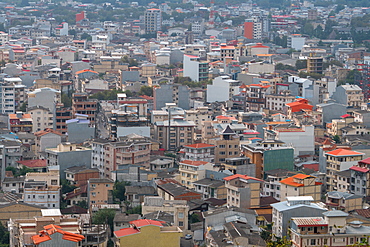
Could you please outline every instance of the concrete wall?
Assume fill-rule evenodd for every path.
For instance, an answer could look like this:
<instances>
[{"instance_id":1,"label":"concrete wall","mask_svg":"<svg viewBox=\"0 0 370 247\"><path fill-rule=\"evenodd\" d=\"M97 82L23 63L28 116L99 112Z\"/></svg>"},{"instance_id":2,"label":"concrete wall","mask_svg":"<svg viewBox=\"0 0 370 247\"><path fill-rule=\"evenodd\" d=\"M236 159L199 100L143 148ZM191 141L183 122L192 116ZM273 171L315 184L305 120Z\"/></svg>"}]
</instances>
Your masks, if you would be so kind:
<instances>
[{"instance_id":1,"label":"concrete wall","mask_svg":"<svg viewBox=\"0 0 370 247\"><path fill-rule=\"evenodd\" d=\"M81 143L87 140L92 139L95 137L95 128L91 127L90 128L88 123L71 122L67 124L68 140L69 142L74 143Z\"/></svg>"}]
</instances>

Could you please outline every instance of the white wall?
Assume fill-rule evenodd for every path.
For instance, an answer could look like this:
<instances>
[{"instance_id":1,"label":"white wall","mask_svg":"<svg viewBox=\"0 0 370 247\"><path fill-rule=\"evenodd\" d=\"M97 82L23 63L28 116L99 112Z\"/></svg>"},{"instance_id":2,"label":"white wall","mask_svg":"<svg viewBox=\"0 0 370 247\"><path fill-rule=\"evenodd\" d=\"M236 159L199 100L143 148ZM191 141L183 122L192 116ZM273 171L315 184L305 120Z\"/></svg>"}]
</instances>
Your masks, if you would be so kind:
<instances>
[{"instance_id":1,"label":"white wall","mask_svg":"<svg viewBox=\"0 0 370 247\"><path fill-rule=\"evenodd\" d=\"M214 102L219 101L217 102L228 101L229 99L229 84L226 80L225 82L222 77L217 77L213 80L213 84L211 85L207 85L207 102Z\"/></svg>"}]
</instances>

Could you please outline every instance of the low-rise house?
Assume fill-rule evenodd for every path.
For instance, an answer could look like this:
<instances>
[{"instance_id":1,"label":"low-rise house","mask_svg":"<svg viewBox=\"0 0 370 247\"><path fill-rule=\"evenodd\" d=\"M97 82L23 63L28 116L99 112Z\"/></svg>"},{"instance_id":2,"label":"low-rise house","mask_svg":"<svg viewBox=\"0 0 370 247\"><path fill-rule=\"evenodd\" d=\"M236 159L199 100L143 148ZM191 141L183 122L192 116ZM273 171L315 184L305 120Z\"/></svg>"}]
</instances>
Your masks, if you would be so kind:
<instances>
[{"instance_id":1,"label":"low-rise house","mask_svg":"<svg viewBox=\"0 0 370 247\"><path fill-rule=\"evenodd\" d=\"M170 214L172 219L170 221L176 226L183 230L188 230L188 224L189 206L187 201L183 200L165 200L160 197L151 197L149 196L144 198L144 201L142 205L142 214L147 215L151 213L155 213L164 212Z\"/></svg>"},{"instance_id":2,"label":"low-rise house","mask_svg":"<svg viewBox=\"0 0 370 247\"><path fill-rule=\"evenodd\" d=\"M157 194L156 189L152 186L126 186L125 189L125 193L126 199L129 203L130 201L130 206L134 207L139 206L144 202L144 197L149 196L156 196Z\"/></svg>"},{"instance_id":3,"label":"low-rise house","mask_svg":"<svg viewBox=\"0 0 370 247\"><path fill-rule=\"evenodd\" d=\"M150 162L150 170L152 171L163 170L171 168L175 167L174 166L174 159L169 157L161 157L157 159Z\"/></svg>"},{"instance_id":4,"label":"low-rise house","mask_svg":"<svg viewBox=\"0 0 370 247\"><path fill-rule=\"evenodd\" d=\"M140 214L129 214L120 212L116 212L115 216L113 220L114 227L114 231L117 231L123 228L127 228L130 227L130 223L129 222L136 220L137 220L140 218Z\"/></svg>"},{"instance_id":5,"label":"low-rise house","mask_svg":"<svg viewBox=\"0 0 370 247\"><path fill-rule=\"evenodd\" d=\"M65 171L66 175L66 179L70 182L70 184L74 185L78 187L82 185L85 185L90 178L100 178L99 171L97 168L88 168L84 166L75 166L73 167L67 168Z\"/></svg>"},{"instance_id":6,"label":"low-rise house","mask_svg":"<svg viewBox=\"0 0 370 247\"><path fill-rule=\"evenodd\" d=\"M64 136L61 132L48 128L34 133L35 137L35 151L36 155L40 155L44 152L46 148L54 148L58 146L63 140L63 136Z\"/></svg>"},{"instance_id":7,"label":"low-rise house","mask_svg":"<svg viewBox=\"0 0 370 247\"><path fill-rule=\"evenodd\" d=\"M358 195L342 192L333 191L331 192L327 192L326 197L326 204L329 209L342 210L346 212L348 212L352 211L356 209L362 209L363 207L363 197Z\"/></svg>"},{"instance_id":8,"label":"low-rise house","mask_svg":"<svg viewBox=\"0 0 370 247\"><path fill-rule=\"evenodd\" d=\"M158 195L166 200L184 200L188 201L194 199L200 199L202 198L202 194L188 189L187 188L176 183L171 182L167 182L163 183L161 179L160 181L157 181L157 191Z\"/></svg>"},{"instance_id":9,"label":"low-rise house","mask_svg":"<svg viewBox=\"0 0 370 247\"><path fill-rule=\"evenodd\" d=\"M193 182L194 188L195 191L200 193L203 195L202 199L212 198L225 199L227 198L227 192L226 190L224 181L217 180L209 178L205 178L200 180Z\"/></svg>"},{"instance_id":10,"label":"low-rise house","mask_svg":"<svg viewBox=\"0 0 370 247\"><path fill-rule=\"evenodd\" d=\"M34 160L23 160L17 161L17 168L20 169L23 167L26 167L34 170L34 172L46 172L47 168L47 160L43 159L36 159Z\"/></svg>"},{"instance_id":11,"label":"low-rise house","mask_svg":"<svg viewBox=\"0 0 370 247\"><path fill-rule=\"evenodd\" d=\"M10 192L19 193L23 193L23 190L25 178L22 176L20 177L5 177L2 183L1 187L4 192Z\"/></svg>"}]
</instances>

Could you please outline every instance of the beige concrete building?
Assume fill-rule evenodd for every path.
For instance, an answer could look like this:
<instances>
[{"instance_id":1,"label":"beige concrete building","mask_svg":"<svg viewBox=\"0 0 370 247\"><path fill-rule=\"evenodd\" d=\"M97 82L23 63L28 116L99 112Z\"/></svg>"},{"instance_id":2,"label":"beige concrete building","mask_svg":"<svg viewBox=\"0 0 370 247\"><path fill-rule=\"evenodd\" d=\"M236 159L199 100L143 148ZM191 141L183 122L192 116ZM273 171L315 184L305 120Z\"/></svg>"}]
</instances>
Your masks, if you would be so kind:
<instances>
[{"instance_id":1,"label":"beige concrete building","mask_svg":"<svg viewBox=\"0 0 370 247\"><path fill-rule=\"evenodd\" d=\"M51 170L51 169L47 172L31 172L26 174L25 182L26 181L44 181L46 182L48 186L55 186L55 185L59 186L60 184L59 170Z\"/></svg>"},{"instance_id":2,"label":"beige concrete building","mask_svg":"<svg viewBox=\"0 0 370 247\"><path fill-rule=\"evenodd\" d=\"M322 183L316 182L316 177L308 175L302 174L298 174L291 177L286 178L280 181L281 186L280 200L282 201L286 201L286 197L299 196L312 196L315 202L319 202L321 199L321 187Z\"/></svg>"},{"instance_id":3,"label":"beige concrete building","mask_svg":"<svg viewBox=\"0 0 370 247\"><path fill-rule=\"evenodd\" d=\"M145 197L142 206L142 213L145 217L146 214L157 212L165 212L173 215L174 219L174 225L178 227L183 230L188 230L188 223L189 207L186 200L165 200L161 197Z\"/></svg>"},{"instance_id":4,"label":"beige concrete building","mask_svg":"<svg viewBox=\"0 0 370 247\"><path fill-rule=\"evenodd\" d=\"M182 118L184 117L175 117L173 120L160 122L156 122L154 125L154 139L158 140L162 144L162 148L169 150L173 150L180 146L193 144L195 123L191 121L187 121Z\"/></svg>"},{"instance_id":5,"label":"beige concrete building","mask_svg":"<svg viewBox=\"0 0 370 247\"><path fill-rule=\"evenodd\" d=\"M114 182L112 179L102 178L90 178L88 181L88 204L90 208L94 208L97 205L104 205L113 203L113 197L112 192L113 190Z\"/></svg>"},{"instance_id":6,"label":"beige concrete building","mask_svg":"<svg viewBox=\"0 0 370 247\"><path fill-rule=\"evenodd\" d=\"M370 232L370 227L362 225L362 222L358 221L353 221L349 223L346 223L346 219L349 214L339 210L334 210L323 213L323 217L307 217L291 218L290 231L290 235L292 242L292 246L297 247L320 246L355 246L363 241L368 241L368 237L366 233Z\"/></svg>"},{"instance_id":7,"label":"beige concrete building","mask_svg":"<svg viewBox=\"0 0 370 247\"><path fill-rule=\"evenodd\" d=\"M215 154L214 163L216 164L220 164L225 162L226 158L232 158L239 157L240 153L240 140L233 130L232 131L229 125L228 125L219 137L210 139L209 138L208 143L213 145L216 147L215 150Z\"/></svg>"},{"instance_id":8,"label":"beige concrete building","mask_svg":"<svg viewBox=\"0 0 370 247\"><path fill-rule=\"evenodd\" d=\"M260 206L260 197L261 187L264 181L259 179L245 175L236 174L231 176L224 178L225 182L225 186L227 190L227 206L231 207L246 208L252 208Z\"/></svg>"},{"instance_id":9,"label":"beige concrete building","mask_svg":"<svg viewBox=\"0 0 370 247\"><path fill-rule=\"evenodd\" d=\"M327 187L327 191L336 191L338 187L337 179L336 178L336 174L338 171L342 171L348 169L353 166L358 164L357 163L362 160L365 154L363 153L345 149L337 149L332 151L328 152L325 153L327 164L327 182L326 180Z\"/></svg>"},{"instance_id":10,"label":"beige concrete building","mask_svg":"<svg viewBox=\"0 0 370 247\"><path fill-rule=\"evenodd\" d=\"M325 202L328 208L334 210L341 210L346 212L350 212L356 209L363 209L364 204L363 203L363 197L359 195L351 194L351 193L335 191L331 191L326 194L326 200Z\"/></svg>"},{"instance_id":11,"label":"beige concrete building","mask_svg":"<svg viewBox=\"0 0 370 247\"><path fill-rule=\"evenodd\" d=\"M47 128L54 128L54 114L48 109L44 107L40 106L37 106L27 109L27 112L31 115L33 126L33 132L37 132L43 130Z\"/></svg>"},{"instance_id":12,"label":"beige concrete building","mask_svg":"<svg viewBox=\"0 0 370 247\"><path fill-rule=\"evenodd\" d=\"M179 167L180 179L182 185L187 187L190 188L194 188L193 182L197 181L201 179L205 178L205 171L208 170L213 170L213 164L206 161L205 161L184 160L179 163Z\"/></svg>"}]
</instances>

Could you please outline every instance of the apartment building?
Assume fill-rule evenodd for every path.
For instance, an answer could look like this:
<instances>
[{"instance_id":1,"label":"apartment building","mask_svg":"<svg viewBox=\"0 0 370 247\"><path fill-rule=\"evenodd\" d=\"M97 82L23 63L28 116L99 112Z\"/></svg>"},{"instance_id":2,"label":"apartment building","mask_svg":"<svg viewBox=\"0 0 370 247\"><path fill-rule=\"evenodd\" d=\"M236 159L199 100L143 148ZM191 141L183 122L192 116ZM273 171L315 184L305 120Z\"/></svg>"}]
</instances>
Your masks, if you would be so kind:
<instances>
[{"instance_id":1,"label":"apartment building","mask_svg":"<svg viewBox=\"0 0 370 247\"><path fill-rule=\"evenodd\" d=\"M73 94L72 103L72 115L78 114L87 115L91 125L95 125L95 120L97 109L97 100L91 99L90 100L87 93L75 93Z\"/></svg>"},{"instance_id":2,"label":"apartment building","mask_svg":"<svg viewBox=\"0 0 370 247\"><path fill-rule=\"evenodd\" d=\"M60 185L50 185L45 181L40 181L28 180L30 181L25 181L24 185L23 194L23 201L26 203L43 207L50 208L60 208Z\"/></svg>"},{"instance_id":3,"label":"apartment building","mask_svg":"<svg viewBox=\"0 0 370 247\"><path fill-rule=\"evenodd\" d=\"M27 109L27 111L30 115L32 119L33 126L32 127L33 132L37 132L43 130L47 128L54 128L54 114L48 109L41 106L34 106L36 107L31 107Z\"/></svg>"},{"instance_id":4,"label":"apartment building","mask_svg":"<svg viewBox=\"0 0 370 247\"><path fill-rule=\"evenodd\" d=\"M114 182L112 179L102 178L90 178L88 181L87 185L87 189L88 203L89 207L94 208L98 206L99 205L103 205L112 204L113 202L113 193L112 195L113 190Z\"/></svg>"},{"instance_id":5,"label":"apartment building","mask_svg":"<svg viewBox=\"0 0 370 247\"><path fill-rule=\"evenodd\" d=\"M209 79L209 66L208 62L204 61L201 61L200 57L197 56L184 54L183 61L183 76L185 77L189 77L194 81L201 81Z\"/></svg>"},{"instance_id":6,"label":"apartment building","mask_svg":"<svg viewBox=\"0 0 370 247\"><path fill-rule=\"evenodd\" d=\"M19 132L23 132L32 133L33 131L32 126L33 128L33 119L32 119L30 114L28 114L20 112L16 112L15 114L10 114L8 115L9 119L9 127L11 131L11 132L15 133Z\"/></svg>"},{"instance_id":7,"label":"apartment building","mask_svg":"<svg viewBox=\"0 0 370 247\"><path fill-rule=\"evenodd\" d=\"M360 108L362 103L364 102L364 94L361 88L357 85L341 85L336 88L332 98L338 102L339 103L348 106L358 108Z\"/></svg>"},{"instance_id":8,"label":"apartment building","mask_svg":"<svg viewBox=\"0 0 370 247\"><path fill-rule=\"evenodd\" d=\"M215 154L214 163L216 164L220 164L226 161L226 158L234 158L239 157L240 153L240 138L236 134L230 127L230 125L227 125L227 126L223 131L220 136L220 137L213 138L208 140L208 143L215 146Z\"/></svg>"},{"instance_id":9,"label":"apartment building","mask_svg":"<svg viewBox=\"0 0 370 247\"><path fill-rule=\"evenodd\" d=\"M323 213L321 217L295 217L291 219L290 229L292 242L292 246L298 247L315 246L349 246L356 245L362 241L368 241L368 237L364 233L370 231L370 226L364 226L362 222L358 221L354 221L347 223L346 219L348 215L348 213L338 210L334 210Z\"/></svg>"},{"instance_id":10,"label":"apartment building","mask_svg":"<svg viewBox=\"0 0 370 247\"><path fill-rule=\"evenodd\" d=\"M319 217L323 215L321 214L328 210L321 204L313 203L313 198L310 196L300 196L298 197L287 197L286 200L278 203L271 204L273 210L272 213L272 222L274 222L272 229L272 233L277 237L281 238L289 234L288 230L289 226L289 221L294 217Z\"/></svg>"},{"instance_id":11,"label":"apartment building","mask_svg":"<svg viewBox=\"0 0 370 247\"><path fill-rule=\"evenodd\" d=\"M191 121L187 121L182 117L174 117L173 120L156 122L154 125L154 139L158 140L161 144L163 149L170 150L174 150L179 147L186 145L193 144L194 135L195 123Z\"/></svg>"},{"instance_id":12,"label":"apartment building","mask_svg":"<svg viewBox=\"0 0 370 247\"><path fill-rule=\"evenodd\" d=\"M227 191L227 204L229 207L246 208L260 207L260 198L261 188L264 181L253 177L246 176L248 175L235 174L224 178L225 182L225 187Z\"/></svg>"},{"instance_id":13,"label":"apartment building","mask_svg":"<svg viewBox=\"0 0 370 247\"><path fill-rule=\"evenodd\" d=\"M281 187L281 194L280 201L285 201L287 197L298 196L312 196L315 202L319 202L321 199L321 187L322 183L318 182L316 182L316 177L310 175L300 174L296 174L296 175L284 179L280 181Z\"/></svg>"},{"instance_id":14,"label":"apartment building","mask_svg":"<svg viewBox=\"0 0 370 247\"><path fill-rule=\"evenodd\" d=\"M162 24L162 14L160 9L151 8L146 10L144 15L145 33L156 33L156 32L161 30Z\"/></svg>"},{"instance_id":15,"label":"apartment building","mask_svg":"<svg viewBox=\"0 0 370 247\"><path fill-rule=\"evenodd\" d=\"M281 199L281 186L282 186L280 182L281 181L296 174L296 172L294 172L284 169L277 168L269 171L264 172L265 175L263 191L263 195L267 196L271 196L280 201Z\"/></svg>"},{"instance_id":16,"label":"apartment building","mask_svg":"<svg viewBox=\"0 0 370 247\"><path fill-rule=\"evenodd\" d=\"M327 182L326 180L327 187L327 191L334 191L338 189L338 182L336 177L336 173L350 168L351 167L357 165L358 162L362 160L365 154L363 153L345 149L337 149L332 151L325 153L326 161L326 168Z\"/></svg>"},{"instance_id":17,"label":"apartment building","mask_svg":"<svg viewBox=\"0 0 370 247\"><path fill-rule=\"evenodd\" d=\"M201 179L205 178L205 171L208 170L213 170L213 164L209 162L205 161L184 160L179 163L179 167L180 179L182 185L187 187L190 188L194 188L193 182L197 181Z\"/></svg>"},{"instance_id":18,"label":"apartment building","mask_svg":"<svg viewBox=\"0 0 370 247\"><path fill-rule=\"evenodd\" d=\"M202 143L196 143L198 144L185 145L184 148L183 159L186 160L199 161L203 161L212 163L214 162L215 150L215 146L210 144Z\"/></svg>"}]
</instances>

